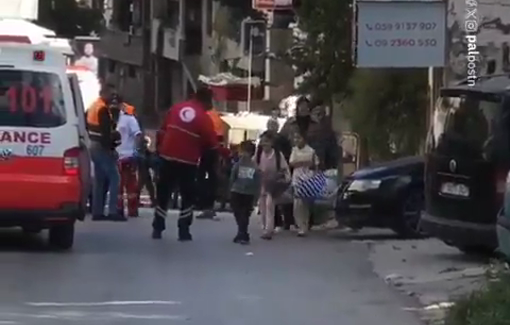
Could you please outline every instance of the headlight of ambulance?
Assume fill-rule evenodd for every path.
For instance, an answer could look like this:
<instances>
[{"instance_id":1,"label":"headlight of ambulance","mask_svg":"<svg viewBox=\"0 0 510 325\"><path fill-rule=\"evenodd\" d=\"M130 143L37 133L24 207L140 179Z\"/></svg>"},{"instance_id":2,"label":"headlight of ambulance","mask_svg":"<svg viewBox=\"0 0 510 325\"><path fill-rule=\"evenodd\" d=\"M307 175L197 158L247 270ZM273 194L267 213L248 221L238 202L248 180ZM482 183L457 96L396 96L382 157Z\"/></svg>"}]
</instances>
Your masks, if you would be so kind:
<instances>
[{"instance_id":1,"label":"headlight of ambulance","mask_svg":"<svg viewBox=\"0 0 510 325\"><path fill-rule=\"evenodd\" d=\"M354 180L349 186L348 191L353 191L362 192L370 190L374 190L378 189L381 183L381 180Z\"/></svg>"}]
</instances>

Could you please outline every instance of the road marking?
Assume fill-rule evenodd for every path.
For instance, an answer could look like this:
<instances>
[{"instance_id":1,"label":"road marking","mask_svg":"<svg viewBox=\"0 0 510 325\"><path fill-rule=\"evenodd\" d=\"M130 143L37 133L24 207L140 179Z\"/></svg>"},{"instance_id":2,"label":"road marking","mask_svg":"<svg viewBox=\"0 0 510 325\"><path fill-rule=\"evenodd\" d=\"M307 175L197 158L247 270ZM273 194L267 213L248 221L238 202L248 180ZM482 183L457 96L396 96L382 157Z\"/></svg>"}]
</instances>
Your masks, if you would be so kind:
<instances>
[{"instance_id":1,"label":"road marking","mask_svg":"<svg viewBox=\"0 0 510 325\"><path fill-rule=\"evenodd\" d=\"M2 317L21 319L51 319L58 320L79 321L83 320L92 321L98 321L120 319L156 320L165 320L182 321L189 320L190 317L183 315L144 314L134 314L118 312L102 312L92 313L72 311L68 312L54 311L47 311L49 312L37 313L0 313ZM20 324L17 322L11 321L9 322L0 322L0 324Z\"/></svg>"},{"instance_id":2,"label":"road marking","mask_svg":"<svg viewBox=\"0 0 510 325\"><path fill-rule=\"evenodd\" d=\"M0 321L0 325L8 325L19 324L18 322L12 321Z\"/></svg>"},{"instance_id":3,"label":"road marking","mask_svg":"<svg viewBox=\"0 0 510 325\"><path fill-rule=\"evenodd\" d=\"M167 301L151 300L146 301L115 301L93 302L27 302L26 305L36 307L90 307L113 306L121 306L144 305L178 305L182 302L174 301Z\"/></svg>"}]
</instances>

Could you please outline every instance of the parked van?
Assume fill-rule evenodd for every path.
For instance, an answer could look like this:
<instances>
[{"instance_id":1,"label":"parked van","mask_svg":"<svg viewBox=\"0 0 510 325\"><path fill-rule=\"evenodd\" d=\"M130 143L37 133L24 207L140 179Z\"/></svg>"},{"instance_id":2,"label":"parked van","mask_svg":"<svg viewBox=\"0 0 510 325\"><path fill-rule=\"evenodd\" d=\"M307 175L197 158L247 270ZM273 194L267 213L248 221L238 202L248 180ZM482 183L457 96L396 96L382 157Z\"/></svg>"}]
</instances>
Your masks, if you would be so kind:
<instances>
[{"instance_id":1,"label":"parked van","mask_svg":"<svg viewBox=\"0 0 510 325\"><path fill-rule=\"evenodd\" d=\"M427 145L425 172L425 212L422 216L420 224L422 230L465 252L493 252L498 246L496 231L496 221L498 212L502 207L506 176L509 169L510 143L510 75L493 75L479 78L475 86L471 86L466 83L443 89L435 110Z\"/></svg>"},{"instance_id":2,"label":"parked van","mask_svg":"<svg viewBox=\"0 0 510 325\"><path fill-rule=\"evenodd\" d=\"M77 78L74 74L67 74L65 58L60 51L48 46L16 43L13 38L0 43L0 188L4 189L0 198L0 227L21 227L28 232L38 232L43 229L49 229L49 243L57 248L68 249L73 246L75 221L84 219L90 183L90 164L86 143L86 133L82 99Z\"/></svg>"}]
</instances>

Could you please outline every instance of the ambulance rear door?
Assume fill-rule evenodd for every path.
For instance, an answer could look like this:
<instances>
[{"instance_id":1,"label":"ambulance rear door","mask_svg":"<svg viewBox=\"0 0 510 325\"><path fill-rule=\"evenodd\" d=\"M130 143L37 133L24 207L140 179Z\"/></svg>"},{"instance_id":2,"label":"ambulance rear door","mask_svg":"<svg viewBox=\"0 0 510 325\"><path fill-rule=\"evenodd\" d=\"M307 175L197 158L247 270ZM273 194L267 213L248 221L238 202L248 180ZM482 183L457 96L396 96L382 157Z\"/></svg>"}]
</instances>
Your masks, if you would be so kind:
<instances>
[{"instance_id":1,"label":"ambulance rear door","mask_svg":"<svg viewBox=\"0 0 510 325\"><path fill-rule=\"evenodd\" d=\"M72 73L68 73L68 79L73 97L75 112L78 118L78 123L77 127L80 141L80 153L79 157L80 171L80 177L82 184L82 203L85 208L91 188L91 171L90 154L88 150L89 144L89 139L86 127L86 122L84 104L77 74Z\"/></svg>"},{"instance_id":2,"label":"ambulance rear door","mask_svg":"<svg viewBox=\"0 0 510 325\"><path fill-rule=\"evenodd\" d=\"M25 210L48 211L67 209L80 203L82 187L79 175L80 143L77 118L72 95L65 68L65 59L60 52L40 45L2 44L0 46L0 188L4 189L0 198L0 210Z\"/></svg>"}]
</instances>

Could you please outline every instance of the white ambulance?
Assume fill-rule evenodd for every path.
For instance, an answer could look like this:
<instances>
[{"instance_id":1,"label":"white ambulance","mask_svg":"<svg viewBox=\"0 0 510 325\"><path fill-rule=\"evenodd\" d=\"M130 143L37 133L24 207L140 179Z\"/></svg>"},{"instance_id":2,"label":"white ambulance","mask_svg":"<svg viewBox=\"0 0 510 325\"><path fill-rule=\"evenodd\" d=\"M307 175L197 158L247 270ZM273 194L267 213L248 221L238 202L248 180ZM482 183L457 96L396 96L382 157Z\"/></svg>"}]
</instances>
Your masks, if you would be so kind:
<instances>
[{"instance_id":1,"label":"white ambulance","mask_svg":"<svg viewBox=\"0 0 510 325\"><path fill-rule=\"evenodd\" d=\"M49 243L56 248L67 249L72 247L74 239L74 226L76 220L83 220L90 186L90 161L86 144L87 140L83 103L77 77L66 72L66 63L65 58L60 51L48 46L27 44L20 38L0 36L0 186L3 190L0 196L0 227L20 227L27 232L38 232L44 229L49 229Z\"/></svg>"}]
</instances>

